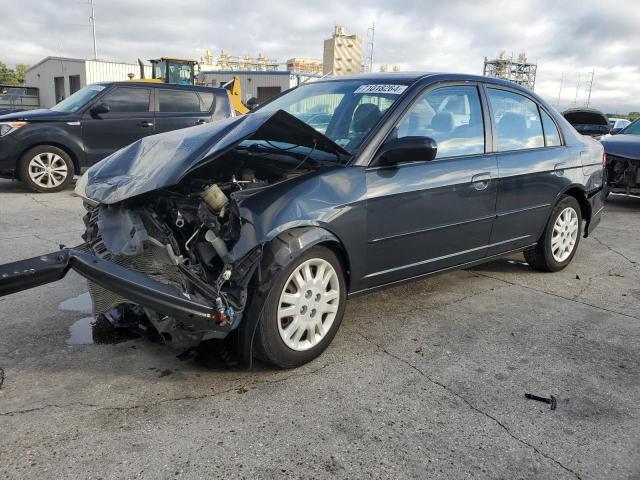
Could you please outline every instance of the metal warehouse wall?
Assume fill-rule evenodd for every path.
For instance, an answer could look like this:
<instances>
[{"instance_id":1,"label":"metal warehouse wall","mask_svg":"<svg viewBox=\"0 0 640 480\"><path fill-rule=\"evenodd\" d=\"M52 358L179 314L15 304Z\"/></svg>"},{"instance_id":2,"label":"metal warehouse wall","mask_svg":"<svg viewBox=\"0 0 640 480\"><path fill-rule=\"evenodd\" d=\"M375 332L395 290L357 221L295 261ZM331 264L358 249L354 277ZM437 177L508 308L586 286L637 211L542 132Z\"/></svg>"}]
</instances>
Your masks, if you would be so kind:
<instances>
[{"instance_id":1,"label":"metal warehouse wall","mask_svg":"<svg viewBox=\"0 0 640 480\"><path fill-rule=\"evenodd\" d=\"M234 76L239 77L241 85L242 99L245 103L251 97L258 97L258 87L279 87L282 92L296 85L296 83L292 84L291 74L276 74L265 72L205 72L200 73L200 76L205 85L217 87L232 80Z\"/></svg>"},{"instance_id":2,"label":"metal warehouse wall","mask_svg":"<svg viewBox=\"0 0 640 480\"><path fill-rule=\"evenodd\" d=\"M43 108L51 108L57 103L55 93L54 77L64 77L64 95L66 99L70 94L69 76L79 75L81 86L86 85L85 61L76 59L52 58L48 58L28 69L26 73L25 78L25 84L29 87L38 87L40 95L40 106Z\"/></svg>"},{"instance_id":3,"label":"metal warehouse wall","mask_svg":"<svg viewBox=\"0 0 640 480\"><path fill-rule=\"evenodd\" d=\"M64 97L71 95L70 76L79 76L80 88L90 84L105 81L128 81L128 73L133 73L135 78L139 78L139 66L134 64L55 57L48 57L29 69L26 73L26 86L39 88L40 94L40 107L45 108L52 108L57 102L55 92L54 78L62 76L64 87ZM152 71L150 66L145 66L145 78L151 78Z\"/></svg>"},{"instance_id":4,"label":"metal warehouse wall","mask_svg":"<svg viewBox=\"0 0 640 480\"><path fill-rule=\"evenodd\" d=\"M135 64L131 64L90 60L86 60L86 84L89 84L106 81L125 81L129 80L128 74L131 73L134 75L134 79L140 79L139 69L139 65ZM151 78L152 74L152 70L151 66L144 66L145 78Z\"/></svg>"},{"instance_id":5,"label":"metal warehouse wall","mask_svg":"<svg viewBox=\"0 0 640 480\"><path fill-rule=\"evenodd\" d=\"M199 80L208 86L220 87L218 86L232 80L234 76L239 77L241 85L242 99L245 102L252 97L258 98L258 87L279 87L281 92L296 86L300 83L309 78L314 79L315 76L280 71L278 72L267 72L259 71L255 72L243 71L204 71L199 74Z\"/></svg>"}]
</instances>

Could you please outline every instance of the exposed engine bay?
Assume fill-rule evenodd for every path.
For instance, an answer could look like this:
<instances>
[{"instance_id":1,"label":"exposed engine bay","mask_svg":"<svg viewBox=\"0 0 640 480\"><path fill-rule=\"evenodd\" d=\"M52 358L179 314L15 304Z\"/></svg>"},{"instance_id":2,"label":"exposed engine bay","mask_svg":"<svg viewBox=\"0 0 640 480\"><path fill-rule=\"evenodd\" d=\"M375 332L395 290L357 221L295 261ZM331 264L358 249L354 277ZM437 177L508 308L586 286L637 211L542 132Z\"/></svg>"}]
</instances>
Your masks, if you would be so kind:
<instances>
[{"instance_id":1,"label":"exposed engine bay","mask_svg":"<svg viewBox=\"0 0 640 480\"><path fill-rule=\"evenodd\" d=\"M640 195L640 160L636 160L607 154L607 182L610 193L619 193L629 195Z\"/></svg>"},{"instance_id":2,"label":"exposed engine bay","mask_svg":"<svg viewBox=\"0 0 640 480\"><path fill-rule=\"evenodd\" d=\"M297 176L311 168L294 155L278 153L279 147L265 154L265 147L253 144L249 149L242 147L226 154L234 157L227 168L201 168L177 185L159 190L112 205L87 206L88 212L84 219L87 229L83 237L91 254L175 287L191 299L214 306L215 314L208 321L226 329L220 332L198 319L190 323L184 319L178 320L132 303L125 298L89 280L89 289L93 302L95 315L104 315L117 326L131 326L131 319L146 317L165 340L184 347L211 338L220 338L238 325L247 306L248 284L261 256L261 246L257 246L243 258L233 259L229 252L239 238L242 221L235 198L238 193L248 194L290 177ZM266 154L270 156L270 162L257 161Z\"/></svg>"}]
</instances>

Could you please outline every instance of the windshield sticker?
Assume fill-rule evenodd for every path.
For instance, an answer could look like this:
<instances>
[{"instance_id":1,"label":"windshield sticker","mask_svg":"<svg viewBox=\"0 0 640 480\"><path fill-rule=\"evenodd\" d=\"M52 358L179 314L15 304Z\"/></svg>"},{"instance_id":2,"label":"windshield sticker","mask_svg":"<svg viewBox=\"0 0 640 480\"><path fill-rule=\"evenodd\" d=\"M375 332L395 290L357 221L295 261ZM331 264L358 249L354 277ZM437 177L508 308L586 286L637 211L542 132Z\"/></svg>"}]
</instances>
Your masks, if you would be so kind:
<instances>
[{"instance_id":1,"label":"windshield sticker","mask_svg":"<svg viewBox=\"0 0 640 480\"><path fill-rule=\"evenodd\" d=\"M380 84L378 85L362 85L356 89L354 93L358 94L361 93L379 93L394 94L398 95L402 93L406 90L407 86L405 85Z\"/></svg>"}]
</instances>

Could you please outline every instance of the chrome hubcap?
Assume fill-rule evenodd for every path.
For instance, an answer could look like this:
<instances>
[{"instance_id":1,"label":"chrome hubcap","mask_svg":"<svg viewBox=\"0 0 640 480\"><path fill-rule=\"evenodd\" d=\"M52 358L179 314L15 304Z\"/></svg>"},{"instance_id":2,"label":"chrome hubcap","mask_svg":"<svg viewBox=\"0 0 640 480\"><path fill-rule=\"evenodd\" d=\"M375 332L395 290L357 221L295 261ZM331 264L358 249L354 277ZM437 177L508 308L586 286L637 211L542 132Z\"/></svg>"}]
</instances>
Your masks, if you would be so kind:
<instances>
[{"instance_id":1,"label":"chrome hubcap","mask_svg":"<svg viewBox=\"0 0 640 480\"><path fill-rule=\"evenodd\" d=\"M340 297L340 287L337 273L331 264L324 259L309 259L297 267L287 280L279 301L277 314L278 328L281 338L288 347L297 351L304 351L313 347L324 338L335 320L339 305Z\"/></svg>"},{"instance_id":2,"label":"chrome hubcap","mask_svg":"<svg viewBox=\"0 0 640 480\"><path fill-rule=\"evenodd\" d=\"M66 180L68 173L67 165L60 155L48 152L44 152L33 157L30 161L28 167L28 173L31 180L36 184L44 188L53 188L58 186Z\"/></svg>"},{"instance_id":3,"label":"chrome hubcap","mask_svg":"<svg viewBox=\"0 0 640 480\"><path fill-rule=\"evenodd\" d=\"M567 207L558 216L554 225L551 241L551 248L554 259L558 262L564 262L572 253L576 243L579 229L577 212L571 207Z\"/></svg>"}]
</instances>

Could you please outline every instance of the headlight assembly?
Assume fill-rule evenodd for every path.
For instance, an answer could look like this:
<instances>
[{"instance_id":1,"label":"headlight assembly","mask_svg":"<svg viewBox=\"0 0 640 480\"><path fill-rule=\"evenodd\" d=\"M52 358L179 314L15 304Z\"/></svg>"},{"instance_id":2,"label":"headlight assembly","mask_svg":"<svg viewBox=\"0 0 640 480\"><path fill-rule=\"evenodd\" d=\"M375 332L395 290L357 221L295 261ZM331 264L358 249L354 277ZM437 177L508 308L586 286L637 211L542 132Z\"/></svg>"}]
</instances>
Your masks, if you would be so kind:
<instances>
[{"instance_id":1,"label":"headlight assembly","mask_svg":"<svg viewBox=\"0 0 640 480\"><path fill-rule=\"evenodd\" d=\"M2 137L28 124L27 122L1 122L0 125L0 137Z\"/></svg>"}]
</instances>

